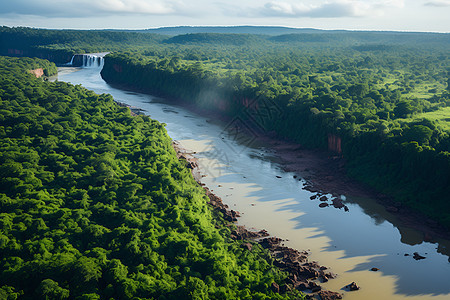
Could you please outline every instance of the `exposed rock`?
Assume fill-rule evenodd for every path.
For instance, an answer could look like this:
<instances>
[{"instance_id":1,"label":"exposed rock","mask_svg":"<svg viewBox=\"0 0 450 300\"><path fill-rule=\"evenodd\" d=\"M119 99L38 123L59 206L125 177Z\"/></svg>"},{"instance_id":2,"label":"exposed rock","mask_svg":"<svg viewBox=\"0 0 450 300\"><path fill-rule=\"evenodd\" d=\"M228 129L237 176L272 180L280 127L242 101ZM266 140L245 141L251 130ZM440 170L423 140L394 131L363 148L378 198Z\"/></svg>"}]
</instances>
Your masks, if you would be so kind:
<instances>
[{"instance_id":1,"label":"exposed rock","mask_svg":"<svg viewBox=\"0 0 450 300\"><path fill-rule=\"evenodd\" d=\"M312 293L313 291L313 293L321 291L322 287L321 289L321 286L316 283L312 281L309 284L309 290L310 288Z\"/></svg>"},{"instance_id":2,"label":"exposed rock","mask_svg":"<svg viewBox=\"0 0 450 300\"><path fill-rule=\"evenodd\" d=\"M252 249L252 244L250 243L246 243L242 244L242 246L243 248L248 250L249 251L253 250Z\"/></svg>"},{"instance_id":3,"label":"exposed rock","mask_svg":"<svg viewBox=\"0 0 450 300\"><path fill-rule=\"evenodd\" d=\"M313 268L309 267L298 266L295 268L294 266L292 269L293 273L294 271L298 277L302 279L317 279L319 276L319 272Z\"/></svg>"},{"instance_id":4,"label":"exposed rock","mask_svg":"<svg viewBox=\"0 0 450 300\"><path fill-rule=\"evenodd\" d=\"M333 198L332 201L332 205L336 208L340 209L344 207L345 206L340 198Z\"/></svg>"},{"instance_id":5,"label":"exposed rock","mask_svg":"<svg viewBox=\"0 0 450 300\"><path fill-rule=\"evenodd\" d=\"M321 208L327 207L330 205L328 203L322 202L324 203L320 203L319 206Z\"/></svg>"},{"instance_id":6,"label":"exposed rock","mask_svg":"<svg viewBox=\"0 0 450 300\"><path fill-rule=\"evenodd\" d=\"M315 261L311 262L308 262L303 264L302 266L307 267L318 269L320 270L320 268L319 264Z\"/></svg>"},{"instance_id":7,"label":"exposed rock","mask_svg":"<svg viewBox=\"0 0 450 300\"><path fill-rule=\"evenodd\" d=\"M349 208L345 205L344 206L344 210L345 212L349 212Z\"/></svg>"},{"instance_id":8,"label":"exposed rock","mask_svg":"<svg viewBox=\"0 0 450 300\"><path fill-rule=\"evenodd\" d=\"M322 198L321 196L319 200L322 201L327 201L328 199L326 196L322 196Z\"/></svg>"},{"instance_id":9,"label":"exposed rock","mask_svg":"<svg viewBox=\"0 0 450 300\"><path fill-rule=\"evenodd\" d=\"M269 235L266 230L262 230L258 232L251 231L247 230L244 226L236 226L236 229L231 232L232 238L238 240L254 239L257 238L264 237Z\"/></svg>"},{"instance_id":10,"label":"exposed rock","mask_svg":"<svg viewBox=\"0 0 450 300\"><path fill-rule=\"evenodd\" d=\"M313 193L318 193L319 191L309 184L305 185L302 189L309 191Z\"/></svg>"},{"instance_id":11,"label":"exposed rock","mask_svg":"<svg viewBox=\"0 0 450 300\"><path fill-rule=\"evenodd\" d=\"M344 287L350 290L351 291L355 291L360 289L360 287L354 282L352 282L352 283Z\"/></svg>"},{"instance_id":12,"label":"exposed rock","mask_svg":"<svg viewBox=\"0 0 450 300\"><path fill-rule=\"evenodd\" d=\"M300 291L304 291L308 289L309 289L309 284L306 282L301 282L297 285L297 289Z\"/></svg>"},{"instance_id":13,"label":"exposed rock","mask_svg":"<svg viewBox=\"0 0 450 300\"><path fill-rule=\"evenodd\" d=\"M276 178L283 178L280 176L276 175Z\"/></svg>"},{"instance_id":14,"label":"exposed rock","mask_svg":"<svg viewBox=\"0 0 450 300\"><path fill-rule=\"evenodd\" d=\"M419 252L414 252L413 254L413 258L416 260L421 260L427 258L423 256L422 256L419 254L417 253Z\"/></svg>"},{"instance_id":15,"label":"exposed rock","mask_svg":"<svg viewBox=\"0 0 450 300\"><path fill-rule=\"evenodd\" d=\"M281 240L280 238L274 237L268 237L270 238L265 238L260 241L260 244L265 248L270 249L274 249L280 244Z\"/></svg>"},{"instance_id":16,"label":"exposed rock","mask_svg":"<svg viewBox=\"0 0 450 300\"><path fill-rule=\"evenodd\" d=\"M321 300L331 300L342 299L342 295L338 293L329 291L320 291L318 294Z\"/></svg>"},{"instance_id":17,"label":"exposed rock","mask_svg":"<svg viewBox=\"0 0 450 300\"><path fill-rule=\"evenodd\" d=\"M310 199L313 200L317 198L319 196L317 194L315 195L310 196Z\"/></svg>"},{"instance_id":18,"label":"exposed rock","mask_svg":"<svg viewBox=\"0 0 450 300\"><path fill-rule=\"evenodd\" d=\"M212 206L223 214L223 218L228 221L231 222L235 222L240 215L239 212L232 210L228 210L228 206L224 204L223 203L221 198L214 194L206 187L204 187L206 193L210 200L208 204Z\"/></svg>"}]
</instances>

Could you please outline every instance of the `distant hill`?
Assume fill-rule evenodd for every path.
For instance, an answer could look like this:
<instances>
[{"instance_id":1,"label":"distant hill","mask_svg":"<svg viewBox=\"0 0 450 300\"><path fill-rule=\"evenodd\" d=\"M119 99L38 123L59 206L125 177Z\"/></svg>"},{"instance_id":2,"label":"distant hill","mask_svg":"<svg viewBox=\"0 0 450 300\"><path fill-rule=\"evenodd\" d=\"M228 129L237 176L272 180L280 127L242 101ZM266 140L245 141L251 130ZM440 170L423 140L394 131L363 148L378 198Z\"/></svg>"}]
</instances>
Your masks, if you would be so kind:
<instances>
[{"instance_id":1,"label":"distant hill","mask_svg":"<svg viewBox=\"0 0 450 300\"><path fill-rule=\"evenodd\" d=\"M308 28L293 28L278 26L181 26L177 27L163 27L152 29L141 30L138 32L145 32L161 34L166 35L176 35L198 33L217 33L240 34L252 34L273 35L277 35L297 33L309 33L328 32L323 30Z\"/></svg>"},{"instance_id":2,"label":"distant hill","mask_svg":"<svg viewBox=\"0 0 450 300\"><path fill-rule=\"evenodd\" d=\"M201 41L208 42L205 40L214 40L218 38L217 36L211 36L207 37L207 34L245 34L247 38L256 39L247 35L263 35L270 36L269 40L275 42L291 43L317 42L325 42L359 44L373 43L378 44L406 44L413 45L436 44L434 43L450 45L450 34L444 33L409 32L387 31L362 31L340 30L325 30L309 28L294 28L279 26L179 26L177 27L163 27L151 29L137 30L106 30L109 31L120 31L157 34L169 36L176 36L180 35L183 37L165 40L169 43L197 43ZM228 39L232 38L229 35Z\"/></svg>"},{"instance_id":3,"label":"distant hill","mask_svg":"<svg viewBox=\"0 0 450 300\"><path fill-rule=\"evenodd\" d=\"M202 33L197 33L193 34L186 34L174 36L164 41L165 43L178 44L197 44L201 43L208 44L217 44L238 45L242 45L261 42L265 42L263 41L266 40L259 35L239 34L234 34Z\"/></svg>"}]
</instances>

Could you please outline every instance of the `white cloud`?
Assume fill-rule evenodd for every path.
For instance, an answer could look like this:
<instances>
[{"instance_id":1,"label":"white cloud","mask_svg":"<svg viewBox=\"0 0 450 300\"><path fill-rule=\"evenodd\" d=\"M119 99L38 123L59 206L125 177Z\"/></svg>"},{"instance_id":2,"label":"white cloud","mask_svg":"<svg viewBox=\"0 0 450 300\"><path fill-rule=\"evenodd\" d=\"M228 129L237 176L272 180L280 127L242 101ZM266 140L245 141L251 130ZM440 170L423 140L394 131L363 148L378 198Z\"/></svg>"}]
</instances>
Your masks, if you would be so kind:
<instances>
[{"instance_id":1,"label":"white cloud","mask_svg":"<svg viewBox=\"0 0 450 300\"><path fill-rule=\"evenodd\" d=\"M168 1L160 0L80 0L76 1L72 0L16 0L12 1L1 1L0 6L0 14L34 15L52 17L80 17L98 15L129 14L138 14L161 15L181 13L184 6L179 0Z\"/></svg>"},{"instance_id":2,"label":"white cloud","mask_svg":"<svg viewBox=\"0 0 450 300\"><path fill-rule=\"evenodd\" d=\"M152 14L171 14L176 12L176 6L169 1L157 1L125 0L101 0L93 3L93 6L105 12L131 13Z\"/></svg>"},{"instance_id":3,"label":"white cloud","mask_svg":"<svg viewBox=\"0 0 450 300\"><path fill-rule=\"evenodd\" d=\"M434 0L432 1L427 2L423 5L427 6L438 7L450 7L450 0Z\"/></svg>"},{"instance_id":4,"label":"white cloud","mask_svg":"<svg viewBox=\"0 0 450 300\"><path fill-rule=\"evenodd\" d=\"M313 3L308 4L295 2L288 2L274 1L266 3L263 7L259 9L260 15L271 17L301 17L324 18L353 17L362 17L372 15L382 15L386 9L393 8L402 8L404 5L404 0L380 0L376 1L364 0L338 0L336 1L316 1Z\"/></svg>"}]
</instances>

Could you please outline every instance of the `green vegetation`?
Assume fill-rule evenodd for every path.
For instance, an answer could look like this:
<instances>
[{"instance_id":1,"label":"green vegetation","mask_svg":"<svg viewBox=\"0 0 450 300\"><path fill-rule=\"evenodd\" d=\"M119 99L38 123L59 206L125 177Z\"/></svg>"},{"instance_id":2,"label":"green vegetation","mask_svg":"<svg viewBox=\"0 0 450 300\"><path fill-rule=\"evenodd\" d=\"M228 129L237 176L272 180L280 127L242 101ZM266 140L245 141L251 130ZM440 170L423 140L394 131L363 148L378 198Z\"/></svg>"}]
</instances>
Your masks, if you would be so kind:
<instances>
[{"instance_id":1,"label":"green vegetation","mask_svg":"<svg viewBox=\"0 0 450 300\"><path fill-rule=\"evenodd\" d=\"M98 95L82 87L62 82L48 82L34 77L26 71L37 66L54 69L46 60L0 58L0 299L256 299L276 299L303 298L297 291L277 295L269 289L273 282L282 283L287 275L273 266L271 256L255 243L251 252L241 247L241 243L230 239L230 228L207 207L205 192L195 181L183 161L177 158L163 124L144 116L132 117L128 109L118 106L109 94Z\"/></svg>"},{"instance_id":2,"label":"green vegetation","mask_svg":"<svg viewBox=\"0 0 450 300\"><path fill-rule=\"evenodd\" d=\"M164 37L156 34L149 34L129 33L125 34L120 32L91 30L87 31L71 30L50 30L26 28L23 27L11 28L4 26L0 28L0 55L37 57L47 59L59 64L69 63L74 54L115 51L121 50L145 48L156 43L164 39Z\"/></svg>"},{"instance_id":3,"label":"green vegetation","mask_svg":"<svg viewBox=\"0 0 450 300\"><path fill-rule=\"evenodd\" d=\"M431 112L420 113L416 115L413 116L413 118L405 119L405 121L411 121L416 122L417 120L424 119L430 120L432 122L438 127L445 131L450 132L450 107L444 107Z\"/></svg>"},{"instance_id":4,"label":"green vegetation","mask_svg":"<svg viewBox=\"0 0 450 300\"><path fill-rule=\"evenodd\" d=\"M120 84L183 101L230 118L237 117L260 130L275 132L281 137L296 141L308 147L328 148L328 137L332 135L342 141L340 150L347 161L348 174L395 198L395 200L424 213L450 228L450 201L446 201L450 192L450 161L449 118L445 115L449 106L450 59L448 52L450 38L448 34L426 33L320 31L308 29L298 30L273 27L204 28L211 33L200 33L198 28L181 28L135 32L107 31L64 31L1 27L0 32L0 52L8 55L45 57L60 63L68 62L74 53L113 51L107 58L102 75L108 82ZM198 33L167 36L143 32L185 33L194 32ZM259 34L234 34L237 32L254 33Z\"/></svg>"},{"instance_id":5,"label":"green vegetation","mask_svg":"<svg viewBox=\"0 0 450 300\"><path fill-rule=\"evenodd\" d=\"M448 36L442 35L440 44L437 36L430 36L434 41L427 45L427 50L403 37L403 46L386 36L386 45L374 44L352 46L354 36L342 34L342 41L330 44L312 34L307 42L306 36L270 37L280 43L258 42L261 36L252 37L244 46L235 46L230 40L234 35L224 35L223 41L218 34L192 34L171 38L168 46L161 44L144 51L114 53L107 56L102 75L106 81L124 85L185 102L233 118L238 116L252 126L311 147L326 148L329 134L342 139L342 154L347 160L348 174L392 196L398 201L437 220L450 228L450 202L446 200L450 192L450 142L447 117L437 117L441 112L446 111L450 103L448 80L450 61L448 54ZM178 41L177 47L173 47L173 41ZM328 35L320 35L324 40ZM247 36L239 36L238 41Z\"/></svg>"}]
</instances>

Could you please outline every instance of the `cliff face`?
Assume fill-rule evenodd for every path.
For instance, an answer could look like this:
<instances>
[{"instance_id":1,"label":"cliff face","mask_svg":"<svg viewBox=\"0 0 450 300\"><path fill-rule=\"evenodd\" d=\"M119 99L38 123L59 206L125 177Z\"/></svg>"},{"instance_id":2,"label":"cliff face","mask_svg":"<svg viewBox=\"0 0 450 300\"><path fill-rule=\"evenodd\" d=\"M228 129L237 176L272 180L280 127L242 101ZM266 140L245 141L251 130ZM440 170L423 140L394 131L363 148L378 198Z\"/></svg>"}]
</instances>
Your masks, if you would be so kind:
<instances>
[{"instance_id":1,"label":"cliff face","mask_svg":"<svg viewBox=\"0 0 450 300\"><path fill-rule=\"evenodd\" d=\"M329 134L328 137L328 150L334 152L336 152L340 154L342 153L341 144L341 138L338 136L333 134Z\"/></svg>"},{"instance_id":2,"label":"cliff face","mask_svg":"<svg viewBox=\"0 0 450 300\"><path fill-rule=\"evenodd\" d=\"M29 70L30 73L34 75L38 78L42 77L44 74L44 70L41 68L37 68L39 69Z\"/></svg>"}]
</instances>

